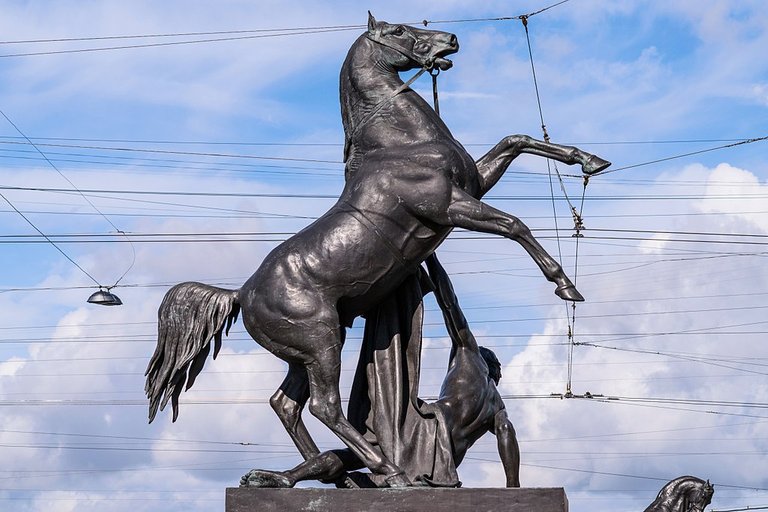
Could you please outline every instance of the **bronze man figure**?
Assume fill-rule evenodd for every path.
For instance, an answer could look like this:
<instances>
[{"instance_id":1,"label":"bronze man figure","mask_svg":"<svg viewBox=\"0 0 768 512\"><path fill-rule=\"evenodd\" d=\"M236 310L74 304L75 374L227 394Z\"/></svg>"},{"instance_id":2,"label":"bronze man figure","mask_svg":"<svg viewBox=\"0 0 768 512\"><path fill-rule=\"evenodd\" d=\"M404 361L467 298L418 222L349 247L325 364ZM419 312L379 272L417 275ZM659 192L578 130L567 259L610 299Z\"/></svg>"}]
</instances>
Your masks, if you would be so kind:
<instances>
[{"instance_id":1,"label":"bronze man figure","mask_svg":"<svg viewBox=\"0 0 768 512\"><path fill-rule=\"evenodd\" d=\"M558 264L540 245L522 221L479 200L500 179L513 159L522 153L530 153L581 166L587 174L606 168L610 163L573 147L559 146L523 136L508 136L478 161L474 161L427 102L400 80L399 72L414 69L448 69L452 63L445 57L459 50L455 34L378 22L370 15L368 29L354 42L342 67L340 81L343 123L346 137L346 183L338 202L317 220L272 250L240 290L227 290L198 283L181 283L168 291L159 309L158 345L148 366L145 390L150 402L149 421L171 400L176 419L180 392L190 387L201 370L215 338L214 357L220 345L222 335L241 310L246 331L264 348L288 363L288 375L270 402L302 456L308 460L320 453L300 418L304 406L338 437L364 465L392 486L411 485L402 468L370 443L343 415L339 386L341 352L347 328L357 316L366 315L408 279L456 227L500 235L518 242L555 286L555 293L565 300L584 300Z\"/></svg>"},{"instance_id":2,"label":"bronze man figure","mask_svg":"<svg viewBox=\"0 0 768 512\"><path fill-rule=\"evenodd\" d=\"M439 399L431 405L440 410L445 429L449 432L455 465L459 466L470 447L487 432L495 433L500 458L505 471L507 487L520 487L519 472L520 454L514 428L507 415L503 401L496 387L501 376L500 364L494 353L487 348L478 346L461 309L449 278L436 256L432 255L426 261L430 276L435 286L435 295L442 312L452 343L448 371L442 385ZM362 468L363 464L348 450L335 450L322 453L286 471L252 470L241 478L241 486L268 487L293 487L297 482L306 480L339 481L344 473ZM353 475L352 480L355 485L375 485L377 480L374 475L367 484L361 475ZM402 439L400 443L409 443L411 439Z\"/></svg>"}]
</instances>

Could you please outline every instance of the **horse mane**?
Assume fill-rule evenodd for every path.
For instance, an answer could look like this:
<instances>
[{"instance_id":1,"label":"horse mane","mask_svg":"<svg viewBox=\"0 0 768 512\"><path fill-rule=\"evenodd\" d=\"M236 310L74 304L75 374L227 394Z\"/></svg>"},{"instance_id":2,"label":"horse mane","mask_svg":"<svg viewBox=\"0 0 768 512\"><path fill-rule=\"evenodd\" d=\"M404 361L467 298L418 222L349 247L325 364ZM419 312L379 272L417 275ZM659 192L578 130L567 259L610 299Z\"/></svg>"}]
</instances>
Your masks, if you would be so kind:
<instances>
[{"instance_id":1,"label":"horse mane","mask_svg":"<svg viewBox=\"0 0 768 512\"><path fill-rule=\"evenodd\" d=\"M672 480L661 489L653 503L647 508L645 512L665 511L676 512L680 510L683 512L688 512L689 508L671 508L675 503L683 494L682 506L698 503L691 500L687 493L698 490L697 497L710 497L713 493L713 489L709 482L693 476L682 476Z\"/></svg>"},{"instance_id":2,"label":"horse mane","mask_svg":"<svg viewBox=\"0 0 768 512\"><path fill-rule=\"evenodd\" d=\"M699 478L692 476L681 476L671 481L662 488L658 495L660 497L664 496L666 497L670 497L674 494L684 492L690 488L696 486L701 486L705 484L705 481Z\"/></svg>"},{"instance_id":3,"label":"horse mane","mask_svg":"<svg viewBox=\"0 0 768 512\"><path fill-rule=\"evenodd\" d=\"M343 155L343 160L346 165L346 173L354 172L360 165L360 153L355 135L359 133L361 126L366 123L375 112L385 103L401 91L396 87L406 87L398 72L392 72L392 81L390 85L395 92L390 96L384 95L378 98L371 97L374 103L363 101L363 95L375 91L381 84L381 77L373 78L359 69L361 61L367 66L381 61L383 52L392 50L370 40L367 33L362 33L350 47L340 72L340 99L342 123L345 135L345 141Z\"/></svg>"},{"instance_id":4,"label":"horse mane","mask_svg":"<svg viewBox=\"0 0 768 512\"><path fill-rule=\"evenodd\" d=\"M353 82L353 77L359 78L358 74L350 69L356 59L370 61L374 51L381 51L378 45L372 44L364 32L357 39L350 48L340 71L340 102L342 123L345 135L345 139L343 155L343 160L347 165L347 171L353 170L360 164L355 158L357 151L356 145L352 138L359 122L367 113L360 104L360 84Z\"/></svg>"}]
</instances>

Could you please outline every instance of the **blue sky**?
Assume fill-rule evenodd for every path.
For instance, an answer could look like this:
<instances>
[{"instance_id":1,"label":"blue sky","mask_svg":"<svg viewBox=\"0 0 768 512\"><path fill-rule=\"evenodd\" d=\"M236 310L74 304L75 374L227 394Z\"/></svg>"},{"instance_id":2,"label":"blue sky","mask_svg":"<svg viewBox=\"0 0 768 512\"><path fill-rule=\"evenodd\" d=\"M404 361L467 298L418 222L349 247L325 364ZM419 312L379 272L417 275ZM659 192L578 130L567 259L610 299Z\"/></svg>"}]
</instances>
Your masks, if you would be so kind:
<instances>
[{"instance_id":1,"label":"blue sky","mask_svg":"<svg viewBox=\"0 0 768 512\"><path fill-rule=\"evenodd\" d=\"M333 200L288 195L335 196L343 185L342 132L338 101L338 71L359 30L113 50L16 56L20 54L215 38L194 36L36 43L18 41L365 24L368 9L384 21L457 20L510 16L535 11L548 3L531 1L247 2L2 1L0 108L73 184L133 242L128 244L4 119L0 119L1 193L101 284L111 285L136 260L116 291L125 305L104 309L84 303L94 284L6 205L0 205L0 446L0 499L4 510L177 510L223 508L223 489L252 467L287 468L300 459L265 401L283 378L284 365L247 338L239 324L216 362L209 362L195 387L183 396L179 421L172 425L168 413L147 426L142 374L153 349L157 305L169 285L191 279L238 288L276 242L323 212ZM507 240L456 233L439 250L477 337L505 363L501 388L521 443L523 486L564 486L574 512L642 511L666 481L686 473L709 479L717 485L713 510L768 504L765 319L767 280L764 261L768 231L766 142L755 143L622 170L591 179L584 200L585 237L576 240L562 193L554 186L560 242L558 251L546 161L522 156L489 195L488 202L523 219L551 253L558 254L588 300L576 310L576 341L572 369L572 390L620 398L612 401L520 397L564 392L568 371L566 310L520 247ZM762 2L682 1L653 2L572 0L530 19L529 27L545 122L553 141L571 143L607 158L619 168L768 135L768 19ZM519 20L433 24L433 28L455 32L461 44L454 68L439 75L441 112L453 133L477 158L506 134L542 136L524 31ZM448 342L433 303L428 304L422 396L434 397L444 374ZM500 486L504 480L492 435L479 440L458 471L466 486ZM342 389L348 389L362 325L355 323L345 353ZM312 419L310 429L324 448L339 443ZM568 197L580 203L581 180L565 176ZM428 98L431 84L424 76L413 87ZM559 165L565 175L579 170Z\"/></svg>"}]
</instances>

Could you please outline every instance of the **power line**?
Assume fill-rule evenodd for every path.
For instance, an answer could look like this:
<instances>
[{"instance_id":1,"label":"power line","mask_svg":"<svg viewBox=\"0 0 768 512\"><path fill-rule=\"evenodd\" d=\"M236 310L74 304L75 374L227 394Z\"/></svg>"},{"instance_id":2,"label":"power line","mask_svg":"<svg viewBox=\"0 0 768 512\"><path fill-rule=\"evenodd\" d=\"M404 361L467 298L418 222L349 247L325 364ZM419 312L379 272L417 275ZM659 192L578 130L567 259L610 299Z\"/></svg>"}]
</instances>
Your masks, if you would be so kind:
<instances>
[{"instance_id":1,"label":"power line","mask_svg":"<svg viewBox=\"0 0 768 512\"><path fill-rule=\"evenodd\" d=\"M181 237L218 236L238 236L242 237L259 236L289 236L294 235L296 231L208 231L190 232L186 231L172 232L148 232L128 231L132 237ZM706 236L758 238L768 238L768 234L756 233L736 233L725 231L684 231L662 230L632 229L589 228L589 232L624 233L636 233L660 235ZM114 237L115 233L58 233L47 235L52 238L75 238L90 237L94 238L109 237ZM19 234L2 234L0 239L18 238L24 239L37 237L41 235ZM551 232L553 228L530 228L534 232ZM470 233L466 230L456 230L460 233Z\"/></svg>"},{"instance_id":2,"label":"power line","mask_svg":"<svg viewBox=\"0 0 768 512\"><path fill-rule=\"evenodd\" d=\"M129 266L120 276L111 287L106 287L106 291L117 285L127 274L133 267L136 261L136 254L135 249L129 238L105 215L90 201L86 195L82 193L68 177L60 170L56 166L37 145L32 142L8 116L4 111L0 110L0 113L6 120L24 140L36 150L41 156L64 180L68 182L73 189L108 223L130 243L133 254L133 259ZM24 215L20 211L16 210L33 228L45 238L60 252L81 271L95 282L100 288L104 288L101 284L95 280L91 274L86 271L70 257L49 238L34 224ZM11 207L16 209L5 196L2 196Z\"/></svg>"},{"instance_id":3,"label":"power line","mask_svg":"<svg viewBox=\"0 0 768 512\"><path fill-rule=\"evenodd\" d=\"M236 163L230 162L217 162L213 168L208 162L190 160L168 159L157 159L142 157L127 157L111 155L90 155L78 153L46 152L48 156L56 155L94 158L102 160L88 160L80 158L64 158L50 157L51 161L61 163L94 164L102 167L97 171L113 170L109 167L130 167L133 172L141 172L139 168L158 169L169 169L175 171L184 171L204 173L223 172L229 173L270 175L281 176L292 175L326 177L336 177L340 174L336 169L285 165ZM11 155L0 155L1 158L16 160L42 160L34 157ZM72 171L87 172L91 170L80 167L68 167ZM1 152L15 152L34 153L23 150L16 150L2 149Z\"/></svg>"},{"instance_id":4,"label":"power line","mask_svg":"<svg viewBox=\"0 0 768 512\"><path fill-rule=\"evenodd\" d=\"M163 218L175 217L180 218L224 218L228 219L237 218L259 218L263 217L289 219L289 220L302 219L316 220L318 216L313 216L242 211L240 216L227 215L221 214L216 215L208 214L179 213L174 209L167 209L153 208L149 210L178 213L135 213L107 212L108 216L146 217ZM762 211L753 211L686 212L650 213L603 215L590 215L590 219L648 218L662 217L667 219L671 217L698 217L731 215L768 214L768 210ZM20 210L25 214L48 215L64 215L87 216L99 215L94 212L60 211L48 210ZM526 216L526 220L550 219L552 216L532 216ZM0 213L16 213L12 210L0 210ZM20 201L19 203L34 204L38 203ZM566 216L559 216L560 219L571 218ZM42 204L51 205L56 203L46 202ZM193 208L197 205L184 205ZM135 208L139 211L147 209ZM233 214L239 210L231 210ZM72 204L63 204L68 207ZM596 257L592 253L591 257Z\"/></svg>"},{"instance_id":5,"label":"power line","mask_svg":"<svg viewBox=\"0 0 768 512\"><path fill-rule=\"evenodd\" d=\"M121 189L81 189L82 193L93 194L153 195L191 196L208 197L255 197L278 198L315 199L337 199L339 195L331 194L304 194L270 193L224 192L211 192L139 190ZM762 193L756 194L714 194L710 195L700 194L648 195L611 195L590 197L590 201L610 201L687 200L707 199L712 200L757 199L768 199L768 194ZM551 201L550 196L526 195L490 195L485 199L499 201ZM0 190L16 190L46 192L60 192L71 193L71 190L52 187L29 187L2 185Z\"/></svg>"},{"instance_id":6,"label":"power line","mask_svg":"<svg viewBox=\"0 0 768 512\"><path fill-rule=\"evenodd\" d=\"M162 243L187 244L226 242L255 243L278 243L283 242L288 238L285 236L269 237L270 235L234 238L224 238L220 237L200 238L169 237L165 238L146 238L132 240L131 243L144 244ZM671 239L663 241L667 243L734 245L763 246L768 245L768 241L719 240L707 239ZM59 244L93 244L116 243L128 243L128 240L117 238L111 240L101 239L77 239L70 238L57 240ZM507 241L507 239L490 234L475 235L465 234L456 234L451 236L449 240L457 241L464 240ZM622 237L600 236L584 236L585 240L610 240L633 241L658 241L652 237ZM49 243L47 240L0 240L0 245L5 244L19 245ZM557 236L539 235L536 239L543 240L556 240ZM492 273L503 274L503 271L486 271L482 273ZM607 271L602 274L614 273L619 271Z\"/></svg>"},{"instance_id":7,"label":"power line","mask_svg":"<svg viewBox=\"0 0 768 512\"><path fill-rule=\"evenodd\" d=\"M312 30L250 35L210 38L189 40L125 45L58 50L30 52L23 52L8 54L1 54L0 58L7 58L67 54L84 53L145 48L178 46L183 45L257 39L305 35L320 34L341 32L360 29L356 27L354 28L336 28Z\"/></svg>"},{"instance_id":8,"label":"power line","mask_svg":"<svg viewBox=\"0 0 768 512\"><path fill-rule=\"evenodd\" d=\"M266 38L329 33L365 29L367 25L354 25L340 25L305 27L274 28L262 29L195 32L187 32L148 34L57 38L0 41L1 45L73 42L158 38L216 36L227 35L231 37L223 37L153 43L77 49L33 52L0 55L0 57L16 57L61 54L131 49L217 42ZM401 23L412 25L421 24L425 26L431 24L467 23L515 20L534 16L565 3L570 0L561 1L527 14L512 16L449 20L423 20L419 22L409 22Z\"/></svg>"},{"instance_id":9,"label":"power line","mask_svg":"<svg viewBox=\"0 0 768 512\"><path fill-rule=\"evenodd\" d=\"M768 140L768 136L761 136L763 137L751 138L746 140L705 149L671 156L653 160L616 168L608 169L601 172L597 175L604 175L620 171L658 163L686 157L705 153L738 146Z\"/></svg>"},{"instance_id":10,"label":"power line","mask_svg":"<svg viewBox=\"0 0 768 512\"><path fill-rule=\"evenodd\" d=\"M658 351L607 346L595 343L583 342L576 344L582 346L626 352L649 354L653 354L671 358L700 363L702 364L735 370L740 372L768 376L768 371L758 371L722 363L722 362L710 360L709 358L682 355L668 352ZM745 362L740 364L755 364L753 363Z\"/></svg>"},{"instance_id":11,"label":"power line","mask_svg":"<svg viewBox=\"0 0 768 512\"><path fill-rule=\"evenodd\" d=\"M95 158L102 160L91 160L80 158L49 158L57 163L88 164L108 166L130 167L134 173L143 172L138 168L157 169L168 169L178 173L197 174L216 172L221 173L258 174L264 176L287 176L294 175L327 178L338 176L338 170L330 168L264 164L251 165L243 163L217 162L217 166L232 166L228 168L212 167L206 162L190 160L158 159L138 157L123 157L112 155L92 155L76 153L47 152L46 155L56 155ZM613 178L601 182L620 185L650 184L656 186L683 186L700 187L704 185L719 185L723 187L746 188L761 188L759 183L743 183L727 181L699 180L662 180ZM505 175L517 175L516 183L538 183L538 179L544 179L547 175L541 172L516 170L506 170ZM41 160L32 156L0 155L0 157L10 160ZM114 170L101 168L97 170L85 169L81 167L69 167L70 170L81 172L101 172ZM1 152L34 153L23 150L0 149ZM565 178L582 179L581 175L561 174ZM160 163L140 163L142 162L162 162ZM118 159L127 161L112 161Z\"/></svg>"},{"instance_id":12,"label":"power line","mask_svg":"<svg viewBox=\"0 0 768 512\"><path fill-rule=\"evenodd\" d=\"M367 26L356 24L351 25L315 26L258 29L196 32L187 32L165 33L124 35L79 37L17 40L10 40L0 41L0 45L28 44L70 42L134 39L159 38L179 37L202 36L225 35L266 33L276 32L280 33L285 32L300 32L318 30L345 29L362 29Z\"/></svg>"},{"instance_id":13,"label":"power line","mask_svg":"<svg viewBox=\"0 0 768 512\"><path fill-rule=\"evenodd\" d=\"M205 145L255 146L322 147L326 146L337 147L343 147L343 142L293 142L271 141L255 141L189 140L114 138L70 137L54 137L32 136L31 140L44 141L102 142L117 143L154 144ZM741 142L749 139L747 136L737 138L658 139L642 140L625 140L603 141L586 140L580 141L564 141L560 143L567 145L640 145L710 143L717 142ZM497 142L475 142L473 143L462 143L463 146L493 146ZM20 137L4 135L0 135L0 140L6 139L13 140L24 140Z\"/></svg>"},{"instance_id":14,"label":"power line","mask_svg":"<svg viewBox=\"0 0 768 512\"><path fill-rule=\"evenodd\" d=\"M337 164L341 166L343 162L335 160L331 160L265 156L240 154L236 153L204 152L186 151L145 148L137 148L110 146L100 146L46 143L37 144L37 146L97 150L107 151L137 153L146 153L176 155L182 155L212 157L223 158L236 158L262 160L269 160L295 162L303 162L333 164ZM24 143L20 142L0 141L1 144L11 144L15 145Z\"/></svg>"},{"instance_id":15,"label":"power line","mask_svg":"<svg viewBox=\"0 0 768 512\"><path fill-rule=\"evenodd\" d=\"M601 332L588 332L579 334L579 338L592 337L612 337L602 342L620 341L651 337L682 336L739 336L768 334L767 330L705 332L711 330L721 329L723 327L712 327L693 330L671 331ZM156 334L149 335L113 336L106 335L98 336L79 336L75 338L10 338L0 339L0 344L37 344L100 343L156 343ZM531 334L509 333L491 334L474 335L479 340L513 338L563 338L565 334L549 334L539 333ZM556 346L566 344L561 342L545 343L502 345L487 344L488 347ZM256 343L250 338L244 338L229 337L229 342L241 342ZM424 340L443 341L446 336L426 336ZM424 347L423 350L451 348L447 346L436 346ZM361 337L348 336L346 341L361 341ZM750 324L759 324L768 322L754 322Z\"/></svg>"},{"instance_id":16,"label":"power line","mask_svg":"<svg viewBox=\"0 0 768 512\"><path fill-rule=\"evenodd\" d=\"M768 505L760 505L752 506L747 506L738 508L720 509L712 509L711 512L737 512L755 510L768 510Z\"/></svg>"},{"instance_id":17,"label":"power line","mask_svg":"<svg viewBox=\"0 0 768 512\"><path fill-rule=\"evenodd\" d=\"M755 409L768 409L768 403L707 400L700 400L673 398L606 396L595 395L588 398L573 397L582 400L600 402L617 402L645 404L680 405L687 405L705 407L717 407ZM47 400L0 400L0 406L146 406L146 400L120 399L101 400L93 399L51 399ZM185 400L185 404L196 405L227 405L248 404L265 405L269 403L269 397L262 398L237 398L221 399L189 398ZM550 394L528 394L526 395L501 395L504 400L554 399L561 400L562 396ZM129 448L116 447L111 449L127 451L133 451ZM189 449L193 451L218 451L220 450L196 449ZM436 399L436 397L422 397L427 400ZM184 449L172 450L167 451L183 451ZM736 413L725 413L729 415L736 415ZM349 400L342 398L343 403ZM767 416L758 418L768 419Z\"/></svg>"},{"instance_id":18,"label":"power line","mask_svg":"<svg viewBox=\"0 0 768 512\"><path fill-rule=\"evenodd\" d=\"M495 21L509 21L520 20L524 18L528 18L542 13L553 8L568 2L570 0L562 0L535 11L525 14L509 16L482 18L475 18L451 20L438 20L434 21L424 20L422 23L426 26L429 24L461 23L469 23Z\"/></svg>"},{"instance_id":19,"label":"power line","mask_svg":"<svg viewBox=\"0 0 768 512\"><path fill-rule=\"evenodd\" d=\"M48 239L46 235L25 215L19 210L15 206L4 194L0 193L0 197L17 213L34 229L54 247L60 253L84 274L92 280L97 286L101 286L99 282L73 259L57 244L52 240Z\"/></svg>"},{"instance_id":20,"label":"power line","mask_svg":"<svg viewBox=\"0 0 768 512\"><path fill-rule=\"evenodd\" d=\"M341 161L329 160L292 158L282 157L269 157L249 155L206 152L174 151L169 150L129 148L123 147L97 146L66 144L43 143L38 145L45 146L84 149L90 149L129 152L144 152L164 154L187 155L236 158L248 158L270 160L303 161L303 162L324 163L341 164ZM702 150L675 155L622 167L609 169L601 172L600 175L604 175L627 169L638 167L718 150L766 140L768 136L742 140L728 144ZM5 144L18 144L21 142L5 141L1 142Z\"/></svg>"},{"instance_id":21,"label":"power line","mask_svg":"<svg viewBox=\"0 0 768 512\"><path fill-rule=\"evenodd\" d=\"M628 299L619 299L596 301L589 302L595 305L634 303L646 301L650 302L706 299L721 298L756 297L768 295L768 292L751 292L747 293L725 294L693 295L667 297L644 297ZM108 322L73 324L0 326L0 330L21 330L54 328L111 327L133 325L156 325L155 321L137 322ZM549 307L557 304L553 302L543 303L507 304L500 305L496 303L492 305L462 306L462 310L477 310L500 309ZM43 291L66 290L88 288L80 286L64 286L60 287L41 287L9 289L0 289L0 293L8 291ZM164 283L141 283L123 284L122 287L168 287L177 283L173 282L166 282ZM246 280L247 276L242 277L222 278L197 278L197 280L215 282L219 283L226 280ZM431 312L436 312L440 309L426 309Z\"/></svg>"}]
</instances>

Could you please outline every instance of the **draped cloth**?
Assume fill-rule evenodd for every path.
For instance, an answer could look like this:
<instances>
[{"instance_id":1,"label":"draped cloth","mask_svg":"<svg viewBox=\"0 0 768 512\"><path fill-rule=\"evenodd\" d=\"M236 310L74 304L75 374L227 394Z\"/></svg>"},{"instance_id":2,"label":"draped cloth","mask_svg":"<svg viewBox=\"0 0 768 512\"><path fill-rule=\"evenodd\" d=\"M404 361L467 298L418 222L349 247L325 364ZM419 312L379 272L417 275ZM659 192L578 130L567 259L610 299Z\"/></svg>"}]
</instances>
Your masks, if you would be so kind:
<instances>
[{"instance_id":1,"label":"draped cloth","mask_svg":"<svg viewBox=\"0 0 768 512\"><path fill-rule=\"evenodd\" d=\"M381 450L384 455L403 470L414 484L451 487L460 486L452 453L451 438L440 409L421 400L418 395L422 340L423 310L423 296L435 287L420 267L418 273L410 277L393 293L367 314L362 346L348 406L348 418L357 430Z\"/></svg>"}]
</instances>

